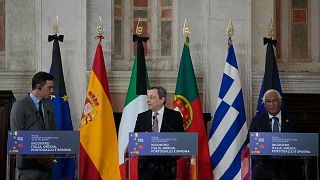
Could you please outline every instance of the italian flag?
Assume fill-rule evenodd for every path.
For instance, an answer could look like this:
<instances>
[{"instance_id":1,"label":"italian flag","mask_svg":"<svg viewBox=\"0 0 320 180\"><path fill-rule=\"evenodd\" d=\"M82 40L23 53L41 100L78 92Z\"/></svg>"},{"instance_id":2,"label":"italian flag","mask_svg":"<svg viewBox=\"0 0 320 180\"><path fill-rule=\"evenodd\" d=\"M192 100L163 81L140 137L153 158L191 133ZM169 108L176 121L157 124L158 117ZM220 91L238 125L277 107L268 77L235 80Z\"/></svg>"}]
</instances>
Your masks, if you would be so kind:
<instances>
[{"instance_id":1,"label":"italian flag","mask_svg":"<svg viewBox=\"0 0 320 180\"><path fill-rule=\"evenodd\" d=\"M138 114L147 110L148 110L147 103L147 88L149 87L149 83L146 65L145 60L143 43L141 42L145 42L149 39L146 37L142 37L134 35L132 40L137 43L137 48L133 67L130 81L125 102L125 103L119 128L118 140L119 148L119 162L121 174L122 179L124 179L125 173L125 153L129 140L129 132L133 132ZM131 179L137 179L137 172L131 172ZM134 166L138 164L136 160L135 164Z\"/></svg>"},{"instance_id":2,"label":"italian flag","mask_svg":"<svg viewBox=\"0 0 320 180\"><path fill-rule=\"evenodd\" d=\"M189 45L189 39L187 36L185 41L181 59L176 86L175 94L173 103L174 109L180 111L183 117L184 128L186 132L198 132L198 179L201 180L213 179L213 177L210 159L209 152L208 144L208 140L205 127L201 104L198 91L197 84L190 54Z\"/></svg>"},{"instance_id":3,"label":"italian flag","mask_svg":"<svg viewBox=\"0 0 320 180\"><path fill-rule=\"evenodd\" d=\"M87 91L83 114L80 123L80 166L79 179L84 180L114 179L115 180L120 179L120 172L118 164L118 148L117 137L112 108L110 100L109 87L101 43L102 36L98 36L99 44L98 42Z\"/></svg>"}]
</instances>

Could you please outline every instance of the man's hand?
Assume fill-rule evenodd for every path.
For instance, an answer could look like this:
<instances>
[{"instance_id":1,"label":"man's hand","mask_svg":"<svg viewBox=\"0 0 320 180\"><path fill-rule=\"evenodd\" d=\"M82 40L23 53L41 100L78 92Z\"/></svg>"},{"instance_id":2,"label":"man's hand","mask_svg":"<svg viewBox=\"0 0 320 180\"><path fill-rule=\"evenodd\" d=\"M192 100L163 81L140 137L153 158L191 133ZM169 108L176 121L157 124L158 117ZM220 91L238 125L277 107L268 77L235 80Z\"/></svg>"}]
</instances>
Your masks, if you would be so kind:
<instances>
[{"instance_id":1,"label":"man's hand","mask_svg":"<svg viewBox=\"0 0 320 180\"><path fill-rule=\"evenodd\" d=\"M50 168L51 167L57 162L55 158L53 157L49 157L51 158L45 157L47 158L36 158L36 160L38 163L46 168Z\"/></svg>"}]
</instances>

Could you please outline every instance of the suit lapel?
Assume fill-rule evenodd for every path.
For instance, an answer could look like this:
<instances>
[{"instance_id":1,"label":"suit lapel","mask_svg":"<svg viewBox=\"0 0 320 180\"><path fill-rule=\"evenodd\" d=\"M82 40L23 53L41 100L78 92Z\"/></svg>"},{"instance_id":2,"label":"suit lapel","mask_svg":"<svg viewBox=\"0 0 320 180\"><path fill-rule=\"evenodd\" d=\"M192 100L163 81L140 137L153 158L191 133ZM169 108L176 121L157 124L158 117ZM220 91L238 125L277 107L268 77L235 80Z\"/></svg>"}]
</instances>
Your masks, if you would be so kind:
<instances>
[{"instance_id":1,"label":"suit lapel","mask_svg":"<svg viewBox=\"0 0 320 180\"><path fill-rule=\"evenodd\" d=\"M166 115L167 117L167 112L166 114L167 110L165 106L164 109L164 111L162 119L162 124L161 125L160 132L164 132L165 130L165 125L163 124L167 123L164 121L167 119Z\"/></svg>"},{"instance_id":2,"label":"suit lapel","mask_svg":"<svg viewBox=\"0 0 320 180\"><path fill-rule=\"evenodd\" d=\"M272 127L271 129L272 124L270 120L269 115L268 113L265 113L263 119L267 120L263 123L265 123L264 126L267 127L269 132L272 132Z\"/></svg>"},{"instance_id":3,"label":"suit lapel","mask_svg":"<svg viewBox=\"0 0 320 180\"><path fill-rule=\"evenodd\" d=\"M45 127L48 127L48 122L49 122L48 118L49 120L48 114L49 110L48 109L48 103L47 105L48 102L44 100L43 103L43 107L44 117L43 115L44 119Z\"/></svg>"},{"instance_id":4,"label":"suit lapel","mask_svg":"<svg viewBox=\"0 0 320 180\"><path fill-rule=\"evenodd\" d=\"M146 120L146 127L148 132L152 132L152 111L148 110L150 111L147 111Z\"/></svg>"},{"instance_id":5,"label":"suit lapel","mask_svg":"<svg viewBox=\"0 0 320 180\"><path fill-rule=\"evenodd\" d=\"M45 128L45 125L43 121L41 119L39 115L38 112L39 114L39 112L36 106L31 98L29 94L28 94L26 98L27 100L26 102L28 103L26 104L32 107L34 112L37 112L36 116L35 114L37 121L41 121L40 122L42 126L42 128L46 129Z\"/></svg>"},{"instance_id":6,"label":"suit lapel","mask_svg":"<svg viewBox=\"0 0 320 180\"><path fill-rule=\"evenodd\" d=\"M26 96L26 100L28 100L26 102L28 106L32 107L33 111L35 112L39 111L38 110L36 106L31 98L29 94Z\"/></svg>"},{"instance_id":7,"label":"suit lapel","mask_svg":"<svg viewBox=\"0 0 320 180\"><path fill-rule=\"evenodd\" d=\"M281 131L284 132L288 132L289 131L288 126L289 120L286 114L286 113L281 112Z\"/></svg>"}]
</instances>

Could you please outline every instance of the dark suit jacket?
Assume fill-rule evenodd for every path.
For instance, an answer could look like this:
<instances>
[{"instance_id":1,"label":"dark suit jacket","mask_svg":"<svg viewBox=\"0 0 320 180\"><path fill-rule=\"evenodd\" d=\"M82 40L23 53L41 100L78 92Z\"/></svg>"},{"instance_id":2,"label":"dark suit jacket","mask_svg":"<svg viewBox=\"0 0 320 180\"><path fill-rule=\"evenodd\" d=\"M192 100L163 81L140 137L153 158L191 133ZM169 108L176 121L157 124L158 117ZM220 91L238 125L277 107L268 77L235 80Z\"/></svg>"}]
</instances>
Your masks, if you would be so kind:
<instances>
[{"instance_id":1,"label":"dark suit jacket","mask_svg":"<svg viewBox=\"0 0 320 180\"><path fill-rule=\"evenodd\" d=\"M259 116L255 116L252 120L250 127L249 132L272 132L271 124L268 113L267 112ZM284 112L281 112L281 132L294 132L296 131L296 127L295 122L292 116Z\"/></svg>"},{"instance_id":2,"label":"dark suit jacket","mask_svg":"<svg viewBox=\"0 0 320 180\"><path fill-rule=\"evenodd\" d=\"M160 156L162 157L149 157L139 158L138 165L138 176L139 180L150 180L148 179L157 180L161 180L165 179L168 180L172 179L176 179L176 161L178 157ZM165 107L161 127L159 132L184 132L182 116L179 112L169 109ZM152 132L152 111L148 110L138 115L135 127L134 132Z\"/></svg>"},{"instance_id":3,"label":"dark suit jacket","mask_svg":"<svg viewBox=\"0 0 320 180\"><path fill-rule=\"evenodd\" d=\"M164 109L164 113L162 122L160 130L160 132L184 132L183 123L182 117L180 113L174 110L169 109L165 107ZM149 110L139 114L138 115L135 127L134 132L152 132L152 112L153 111Z\"/></svg>"},{"instance_id":4,"label":"dark suit jacket","mask_svg":"<svg viewBox=\"0 0 320 180\"><path fill-rule=\"evenodd\" d=\"M280 157L274 157L270 156L261 158L257 156L258 157L252 156L252 175L254 179L272 179L276 178L283 179L304 179L303 171L302 166L302 162L293 158L287 157L283 159ZM272 124L270 119L268 113L265 113L259 116L255 116L252 121L248 132L272 132L272 127L271 129ZM281 132L296 132L296 126L294 118L290 115L284 112L281 112Z\"/></svg>"},{"instance_id":5,"label":"dark suit jacket","mask_svg":"<svg viewBox=\"0 0 320 180\"><path fill-rule=\"evenodd\" d=\"M11 131L19 131L26 130L35 131L56 130L55 126L54 115L53 105L49 102L43 99L43 101L44 123L40 116L37 108L33 102L29 94L27 95L13 104L10 116L10 123ZM24 169L43 169L43 166L37 163L34 159L25 157L23 158L17 157L17 167Z\"/></svg>"}]
</instances>

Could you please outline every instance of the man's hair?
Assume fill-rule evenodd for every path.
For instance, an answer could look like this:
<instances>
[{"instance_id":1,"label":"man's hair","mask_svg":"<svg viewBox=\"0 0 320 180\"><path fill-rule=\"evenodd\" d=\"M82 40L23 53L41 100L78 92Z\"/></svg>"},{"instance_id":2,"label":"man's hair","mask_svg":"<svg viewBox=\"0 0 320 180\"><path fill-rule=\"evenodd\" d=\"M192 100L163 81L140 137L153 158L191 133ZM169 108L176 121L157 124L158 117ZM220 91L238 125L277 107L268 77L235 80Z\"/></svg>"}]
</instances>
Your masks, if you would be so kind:
<instances>
[{"instance_id":1,"label":"man's hair","mask_svg":"<svg viewBox=\"0 0 320 180\"><path fill-rule=\"evenodd\" d=\"M42 87L44 86L47 80L52 80L55 78L52 75L46 72L41 71L37 73L33 76L32 81L32 90L35 90L36 89L38 84Z\"/></svg>"},{"instance_id":2,"label":"man's hair","mask_svg":"<svg viewBox=\"0 0 320 180\"><path fill-rule=\"evenodd\" d=\"M165 100L163 104L167 103L166 102L167 92L165 88L161 86L155 86L151 87L147 90L157 89L158 90L158 94L160 99L162 98L166 99Z\"/></svg>"},{"instance_id":3,"label":"man's hair","mask_svg":"<svg viewBox=\"0 0 320 180\"><path fill-rule=\"evenodd\" d=\"M281 104L282 100L282 97L278 91L274 89L270 89L268 90L264 93L264 94L262 98L262 102L265 103L265 99L266 95L272 92L275 92L277 95Z\"/></svg>"}]
</instances>

